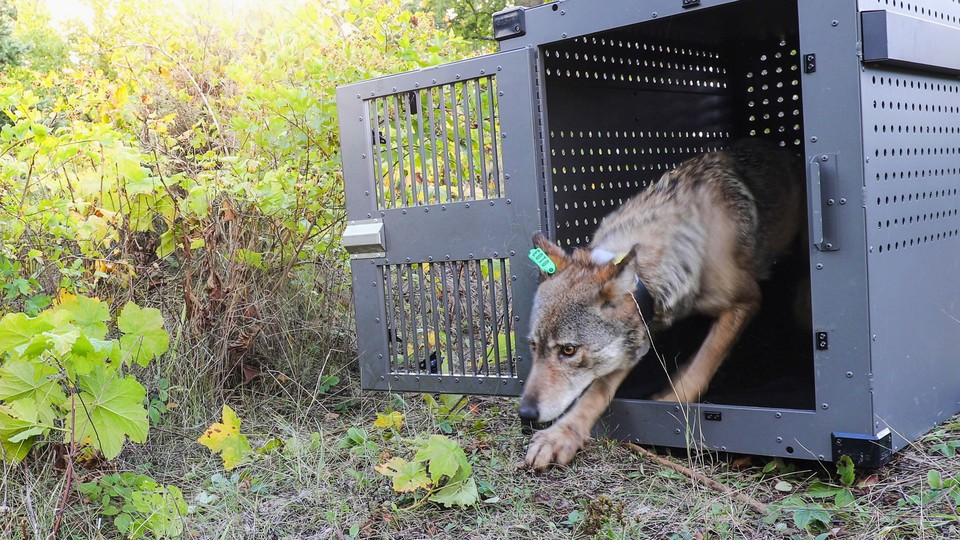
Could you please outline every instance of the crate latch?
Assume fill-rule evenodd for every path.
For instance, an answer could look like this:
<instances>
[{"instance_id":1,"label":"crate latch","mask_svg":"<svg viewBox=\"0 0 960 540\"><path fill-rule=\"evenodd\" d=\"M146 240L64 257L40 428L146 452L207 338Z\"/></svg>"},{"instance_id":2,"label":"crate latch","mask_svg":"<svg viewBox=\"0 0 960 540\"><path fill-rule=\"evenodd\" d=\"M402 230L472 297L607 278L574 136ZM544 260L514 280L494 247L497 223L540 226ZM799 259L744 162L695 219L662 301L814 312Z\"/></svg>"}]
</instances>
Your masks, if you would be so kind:
<instances>
[{"instance_id":1,"label":"crate latch","mask_svg":"<svg viewBox=\"0 0 960 540\"><path fill-rule=\"evenodd\" d=\"M369 219L367 220L357 220L349 222L342 235L344 247L352 259L376 258L385 256L385 238L383 221L379 219Z\"/></svg>"}]
</instances>

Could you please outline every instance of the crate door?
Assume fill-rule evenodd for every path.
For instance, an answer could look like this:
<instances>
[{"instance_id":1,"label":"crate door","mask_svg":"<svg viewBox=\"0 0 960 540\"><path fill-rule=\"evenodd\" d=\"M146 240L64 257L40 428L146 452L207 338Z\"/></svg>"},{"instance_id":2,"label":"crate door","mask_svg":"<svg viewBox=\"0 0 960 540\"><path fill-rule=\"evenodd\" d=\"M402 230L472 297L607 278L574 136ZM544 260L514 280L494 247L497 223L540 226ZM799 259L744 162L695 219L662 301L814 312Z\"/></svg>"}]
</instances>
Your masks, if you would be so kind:
<instances>
[{"instance_id":1,"label":"crate door","mask_svg":"<svg viewBox=\"0 0 960 540\"><path fill-rule=\"evenodd\" d=\"M346 86L337 89L349 225L344 240L351 254L362 384L367 389L513 395L519 394L527 355L524 325L537 273L526 259L532 232L541 229L542 170L535 51L526 48Z\"/></svg>"}]
</instances>

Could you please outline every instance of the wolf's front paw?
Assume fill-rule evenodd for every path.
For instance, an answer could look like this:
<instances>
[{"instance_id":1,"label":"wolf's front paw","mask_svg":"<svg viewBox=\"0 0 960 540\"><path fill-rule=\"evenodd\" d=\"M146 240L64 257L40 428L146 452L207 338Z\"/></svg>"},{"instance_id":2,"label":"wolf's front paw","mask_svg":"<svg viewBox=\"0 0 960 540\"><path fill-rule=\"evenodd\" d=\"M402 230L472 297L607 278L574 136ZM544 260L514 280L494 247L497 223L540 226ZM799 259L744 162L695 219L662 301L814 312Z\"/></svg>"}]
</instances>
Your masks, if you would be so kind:
<instances>
[{"instance_id":1,"label":"wolf's front paw","mask_svg":"<svg viewBox=\"0 0 960 540\"><path fill-rule=\"evenodd\" d=\"M544 471L554 464L563 465L570 463L588 436L569 426L558 424L535 434L530 444L526 457L526 464L538 471Z\"/></svg>"}]
</instances>

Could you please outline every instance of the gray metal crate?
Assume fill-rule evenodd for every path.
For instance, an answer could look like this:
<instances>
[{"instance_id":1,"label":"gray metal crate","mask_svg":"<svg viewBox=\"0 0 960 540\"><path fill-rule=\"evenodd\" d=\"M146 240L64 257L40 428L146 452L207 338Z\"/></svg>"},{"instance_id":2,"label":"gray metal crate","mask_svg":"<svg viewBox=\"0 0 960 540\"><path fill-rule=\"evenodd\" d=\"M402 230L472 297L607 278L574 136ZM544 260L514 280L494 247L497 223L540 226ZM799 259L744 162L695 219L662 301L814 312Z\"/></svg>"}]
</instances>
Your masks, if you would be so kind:
<instances>
[{"instance_id":1,"label":"gray metal crate","mask_svg":"<svg viewBox=\"0 0 960 540\"><path fill-rule=\"evenodd\" d=\"M351 253L363 384L370 389L517 395L531 358L524 336L538 272L526 258L532 232L543 229L565 247L586 244L602 216L683 160L748 135L768 139L801 153L807 161L808 244L779 264L764 289L764 308L718 374L704 403L677 406L642 399L663 383L663 366L647 361L624 386L597 431L613 437L666 446L698 445L730 451L820 460L848 454L861 463L877 463L960 409L960 215L960 53L960 3L939 1L838 0L569 0L500 15L501 53L339 88L338 95L349 220L345 241ZM699 344L705 321L693 319L658 338L658 349L669 362L685 359ZM798 299L809 299L811 315L798 319Z\"/></svg>"}]
</instances>

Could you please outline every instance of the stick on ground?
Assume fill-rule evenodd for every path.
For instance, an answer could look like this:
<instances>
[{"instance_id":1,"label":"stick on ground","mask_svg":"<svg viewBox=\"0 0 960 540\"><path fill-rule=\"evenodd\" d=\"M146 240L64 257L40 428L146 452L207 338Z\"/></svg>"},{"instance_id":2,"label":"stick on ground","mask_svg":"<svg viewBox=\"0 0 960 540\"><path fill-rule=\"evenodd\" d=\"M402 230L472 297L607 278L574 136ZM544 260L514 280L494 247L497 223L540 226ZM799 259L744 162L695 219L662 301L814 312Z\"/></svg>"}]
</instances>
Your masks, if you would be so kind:
<instances>
[{"instance_id":1,"label":"stick on ground","mask_svg":"<svg viewBox=\"0 0 960 540\"><path fill-rule=\"evenodd\" d=\"M628 442L623 445L633 451L641 454L698 482L724 494L731 496L736 500L749 506L759 513L765 515L767 514L769 510L767 505L752 498L744 494L733 490L727 486L720 483L700 473L689 468L661 457L638 445Z\"/></svg>"}]
</instances>

